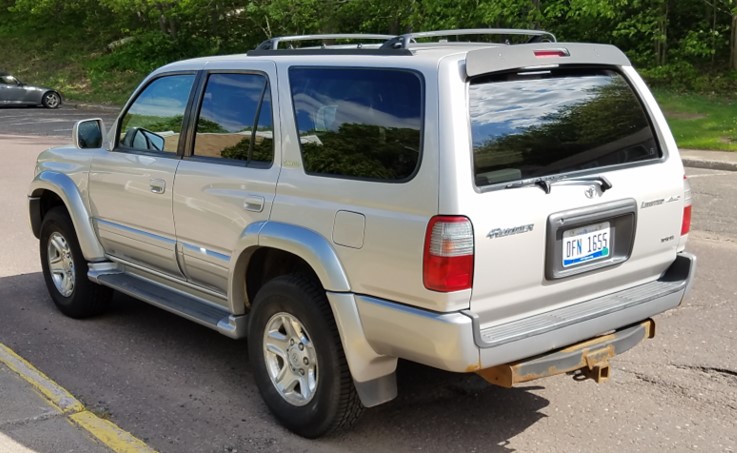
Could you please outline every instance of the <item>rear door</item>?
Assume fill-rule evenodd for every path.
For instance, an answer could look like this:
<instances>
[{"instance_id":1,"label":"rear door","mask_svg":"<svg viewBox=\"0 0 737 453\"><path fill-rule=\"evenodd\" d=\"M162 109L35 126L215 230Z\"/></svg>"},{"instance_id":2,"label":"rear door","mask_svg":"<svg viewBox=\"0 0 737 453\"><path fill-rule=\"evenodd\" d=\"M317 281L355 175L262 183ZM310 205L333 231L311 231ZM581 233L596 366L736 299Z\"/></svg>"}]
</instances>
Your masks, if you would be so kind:
<instances>
[{"instance_id":1,"label":"rear door","mask_svg":"<svg viewBox=\"0 0 737 453\"><path fill-rule=\"evenodd\" d=\"M473 170L473 195L465 198L462 212L469 213L475 232L475 273L471 309L480 315L482 325L502 323L599 296L656 279L674 259L680 233L683 208L683 173L679 159L668 159L662 136L657 133L650 113L623 70L613 66L585 65L553 65L541 68L513 69L473 77L468 84L468 111L470 116Z\"/></svg>"},{"instance_id":2,"label":"rear door","mask_svg":"<svg viewBox=\"0 0 737 453\"><path fill-rule=\"evenodd\" d=\"M276 96L276 71L273 62L249 62L248 69L227 69L211 70L206 73L205 84L197 107L193 143L178 168L174 188L174 216L178 244L187 280L226 295L232 253L244 229L250 224L269 219L280 168L275 159L275 149L279 149L278 121L274 119L272 101Z\"/></svg>"}]
</instances>

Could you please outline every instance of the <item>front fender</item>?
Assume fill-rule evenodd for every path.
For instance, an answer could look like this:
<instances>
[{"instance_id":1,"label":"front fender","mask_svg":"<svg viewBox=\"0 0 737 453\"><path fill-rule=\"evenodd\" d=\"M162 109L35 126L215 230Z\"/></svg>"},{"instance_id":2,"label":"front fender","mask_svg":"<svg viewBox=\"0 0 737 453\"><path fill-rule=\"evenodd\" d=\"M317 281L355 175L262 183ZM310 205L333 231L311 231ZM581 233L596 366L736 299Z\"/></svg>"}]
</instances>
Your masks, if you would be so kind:
<instances>
[{"instance_id":1,"label":"front fender","mask_svg":"<svg viewBox=\"0 0 737 453\"><path fill-rule=\"evenodd\" d=\"M50 191L59 197L64 204L70 216L76 232L78 241L83 255L87 261L93 262L105 260L104 250L95 233L86 207L81 194L78 188L70 177L60 172L47 170L39 173L31 183L29 194L29 210L32 228L35 235L39 237L42 220L41 211L41 197L44 191Z\"/></svg>"}]
</instances>

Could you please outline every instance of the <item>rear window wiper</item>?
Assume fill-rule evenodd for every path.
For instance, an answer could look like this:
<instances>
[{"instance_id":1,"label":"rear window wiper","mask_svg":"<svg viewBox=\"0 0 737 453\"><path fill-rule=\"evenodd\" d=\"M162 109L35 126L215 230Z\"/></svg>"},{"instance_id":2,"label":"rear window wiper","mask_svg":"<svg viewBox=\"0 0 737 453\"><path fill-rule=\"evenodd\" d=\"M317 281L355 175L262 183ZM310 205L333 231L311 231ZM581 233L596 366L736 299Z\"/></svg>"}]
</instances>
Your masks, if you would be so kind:
<instances>
[{"instance_id":1,"label":"rear window wiper","mask_svg":"<svg viewBox=\"0 0 737 453\"><path fill-rule=\"evenodd\" d=\"M566 176L560 175L555 175L553 176L548 176L526 179L521 180L510 183L505 186L506 189L526 187L533 186L538 186L544 190L547 195L551 192L551 184L558 181L562 180L566 178Z\"/></svg>"},{"instance_id":2,"label":"rear window wiper","mask_svg":"<svg viewBox=\"0 0 737 453\"><path fill-rule=\"evenodd\" d=\"M546 194L550 194L553 184L568 185L584 185L599 184L600 191L603 193L613 187L611 183L606 177L602 176L571 178L561 175L554 176L549 176L527 179L514 182L506 185L505 188L513 188L533 186L538 186L544 190Z\"/></svg>"}]
</instances>

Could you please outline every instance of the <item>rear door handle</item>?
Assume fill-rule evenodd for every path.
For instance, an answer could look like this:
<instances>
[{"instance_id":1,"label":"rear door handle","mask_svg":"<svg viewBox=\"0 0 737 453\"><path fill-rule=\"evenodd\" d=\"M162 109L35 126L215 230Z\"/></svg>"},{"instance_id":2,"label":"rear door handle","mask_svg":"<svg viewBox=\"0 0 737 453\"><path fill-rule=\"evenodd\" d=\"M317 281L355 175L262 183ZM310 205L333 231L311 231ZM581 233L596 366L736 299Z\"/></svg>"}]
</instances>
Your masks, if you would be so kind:
<instances>
[{"instance_id":1,"label":"rear door handle","mask_svg":"<svg viewBox=\"0 0 737 453\"><path fill-rule=\"evenodd\" d=\"M150 182L150 190L152 193L159 194L163 194L165 191L166 185L166 181L162 179L151 179Z\"/></svg>"},{"instance_id":2,"label":"rear door handle","mask_svg":"<svg viewBox=\"0 0 737 453\"><path fill-rule=\"evenodd\" d=\"M261 196L253 195L248 195L244 203L244 208L249 211L257 212L261 212L263 210L265 202L265 198Z\"/></svg>"}]
</instances>

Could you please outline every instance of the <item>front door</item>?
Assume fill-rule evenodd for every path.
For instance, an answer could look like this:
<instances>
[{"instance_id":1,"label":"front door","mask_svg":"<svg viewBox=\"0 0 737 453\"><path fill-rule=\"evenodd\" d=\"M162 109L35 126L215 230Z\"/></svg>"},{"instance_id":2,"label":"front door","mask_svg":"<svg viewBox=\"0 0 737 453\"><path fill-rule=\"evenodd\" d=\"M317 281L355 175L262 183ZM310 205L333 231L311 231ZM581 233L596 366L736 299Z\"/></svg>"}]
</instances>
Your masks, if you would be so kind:
<instances>
[{"instance_id":1,"label":"front door","mask_svg":"<svg viewBox=\"0 0 737 453\"><path fill-rule=\"evenodd\" d=\"M154 79L143 88L119 120L112 151L95 154L92 160L89 181L90 204L94 223L103 246L109 256L125 263L177 277L182 276L176 255L176 243L172 208L174 177L180 161L179 146L183 122L195 79L195 73L162 76Z\"/></svg>"},{"instance_id":2,"label":"front door","mask_svg":"<svg viewBox=\"0 0 737 453\"><path fill-rule=\"evenodd\" d=\"M20 102L25 95L25 91L19 83L13 76L8 75L0 76L0 104L5 103L11 104Z\"/></svg>"}]
</instances>

